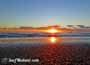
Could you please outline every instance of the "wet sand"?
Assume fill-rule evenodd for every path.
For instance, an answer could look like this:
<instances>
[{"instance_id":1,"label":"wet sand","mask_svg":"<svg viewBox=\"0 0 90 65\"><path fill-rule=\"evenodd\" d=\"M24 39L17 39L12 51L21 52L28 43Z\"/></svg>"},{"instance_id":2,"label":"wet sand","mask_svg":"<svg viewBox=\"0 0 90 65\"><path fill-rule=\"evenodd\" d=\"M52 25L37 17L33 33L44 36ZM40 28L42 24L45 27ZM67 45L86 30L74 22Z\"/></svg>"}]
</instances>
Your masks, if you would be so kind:
<instances>
[{"instance_id":1,"label":"wet sand","mask_svg":"<svg viewBox=\"0 0 90 65\"><path fill-rule=\"evenodd\" d=\"M23 63L19 64L18 63L15 65L23 65L21 64L28 65L70 65L83 64L85 65L86 64L90 65L90 45L88 46L89 45L84 46L86 45L76 44L57 44L51 45L53 44L46 44L48 45L34 46L28 46L30 45L25 46L11 47L1 47L0 50L0 56L1 58L5 57L10 58L33 58L31 59L35 58L40 59L40 61L36 63L25 63L27 64Z\"/></svg>"}]
</instances>

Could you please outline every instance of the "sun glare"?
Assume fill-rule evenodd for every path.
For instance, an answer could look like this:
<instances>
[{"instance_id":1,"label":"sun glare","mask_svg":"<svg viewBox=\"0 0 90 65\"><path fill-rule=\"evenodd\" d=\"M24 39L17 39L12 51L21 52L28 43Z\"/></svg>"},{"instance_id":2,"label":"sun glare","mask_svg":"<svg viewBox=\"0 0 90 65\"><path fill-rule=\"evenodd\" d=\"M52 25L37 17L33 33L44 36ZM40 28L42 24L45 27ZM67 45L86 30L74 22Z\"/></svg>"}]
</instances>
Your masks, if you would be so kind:
<instances>
[{"instance_id":1,"label":"sun glare","mask_svg":"<svg viewBox=\"0 0 90 65\"><path fill-rule=\"evenodd\" d=\"M56 29L50 29L46 32L53 33L57 33L59 31Z\"/></svg>"}]
</instances>

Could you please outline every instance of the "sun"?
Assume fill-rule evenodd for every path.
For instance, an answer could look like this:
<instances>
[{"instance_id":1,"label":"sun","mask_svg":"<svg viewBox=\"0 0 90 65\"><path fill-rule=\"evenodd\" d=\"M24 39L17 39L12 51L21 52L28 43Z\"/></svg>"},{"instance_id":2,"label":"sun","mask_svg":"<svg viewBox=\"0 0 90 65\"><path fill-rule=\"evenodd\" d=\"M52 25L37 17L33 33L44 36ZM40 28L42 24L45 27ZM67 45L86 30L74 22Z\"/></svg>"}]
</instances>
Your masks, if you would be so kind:
<instances>
[{"instance_id":1,"label":"sun","mask_svg":"<svg viewBox=\"0 0 90 65\"><path fill-rule=\"evenodd\" d=\"M50 29L46 32L53 33L57 33L58 31L59 30L52 28L54 29Z\"/></svg>"}]
</instances>

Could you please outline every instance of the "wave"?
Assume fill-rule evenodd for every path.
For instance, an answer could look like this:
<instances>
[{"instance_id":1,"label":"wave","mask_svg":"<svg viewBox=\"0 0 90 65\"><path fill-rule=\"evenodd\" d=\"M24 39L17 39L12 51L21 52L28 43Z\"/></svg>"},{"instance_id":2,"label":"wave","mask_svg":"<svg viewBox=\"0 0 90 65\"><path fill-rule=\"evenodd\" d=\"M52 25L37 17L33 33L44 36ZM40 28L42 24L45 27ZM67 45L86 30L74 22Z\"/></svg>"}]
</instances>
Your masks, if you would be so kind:
<instances>
[{"instance_id":1,"label":"wave","mask_svg":"<svg viewBox=\"0 0 90 65\"><path fill-rule=\"evenodd\" d=\"M12 37L53 37L51 36L58 37L90 37L90 33L83 33L85 32L79 33L58 33L54 34L46 33L28 33L18 32L20 33L16 32L8 32L10 33L4 32L5 33L0 32L0 38L5 38L9 37L7 38Z\"/></svg>"}]
</instances>

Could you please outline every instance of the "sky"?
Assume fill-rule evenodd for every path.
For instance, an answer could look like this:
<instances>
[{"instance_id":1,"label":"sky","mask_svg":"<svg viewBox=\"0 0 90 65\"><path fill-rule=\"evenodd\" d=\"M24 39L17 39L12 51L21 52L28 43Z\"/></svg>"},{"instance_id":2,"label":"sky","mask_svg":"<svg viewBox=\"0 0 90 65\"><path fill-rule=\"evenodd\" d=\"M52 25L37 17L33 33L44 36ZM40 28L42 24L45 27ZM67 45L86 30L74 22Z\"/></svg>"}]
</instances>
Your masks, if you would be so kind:
<instances>
[{"instance_id":1,"label":"sky","mask_svg":"<svg viewBox=\"0 0 90 65\"><path fill-rule=\"evenodd\" d=\"M40 26L55 25L64 25L62 26L69 25L84 25L88 26L86 25L90 26L90 0L0 0L0 26L8 26L6 27L13 26L29 26L36 27Z\"/></svg>"}]
</instances>

